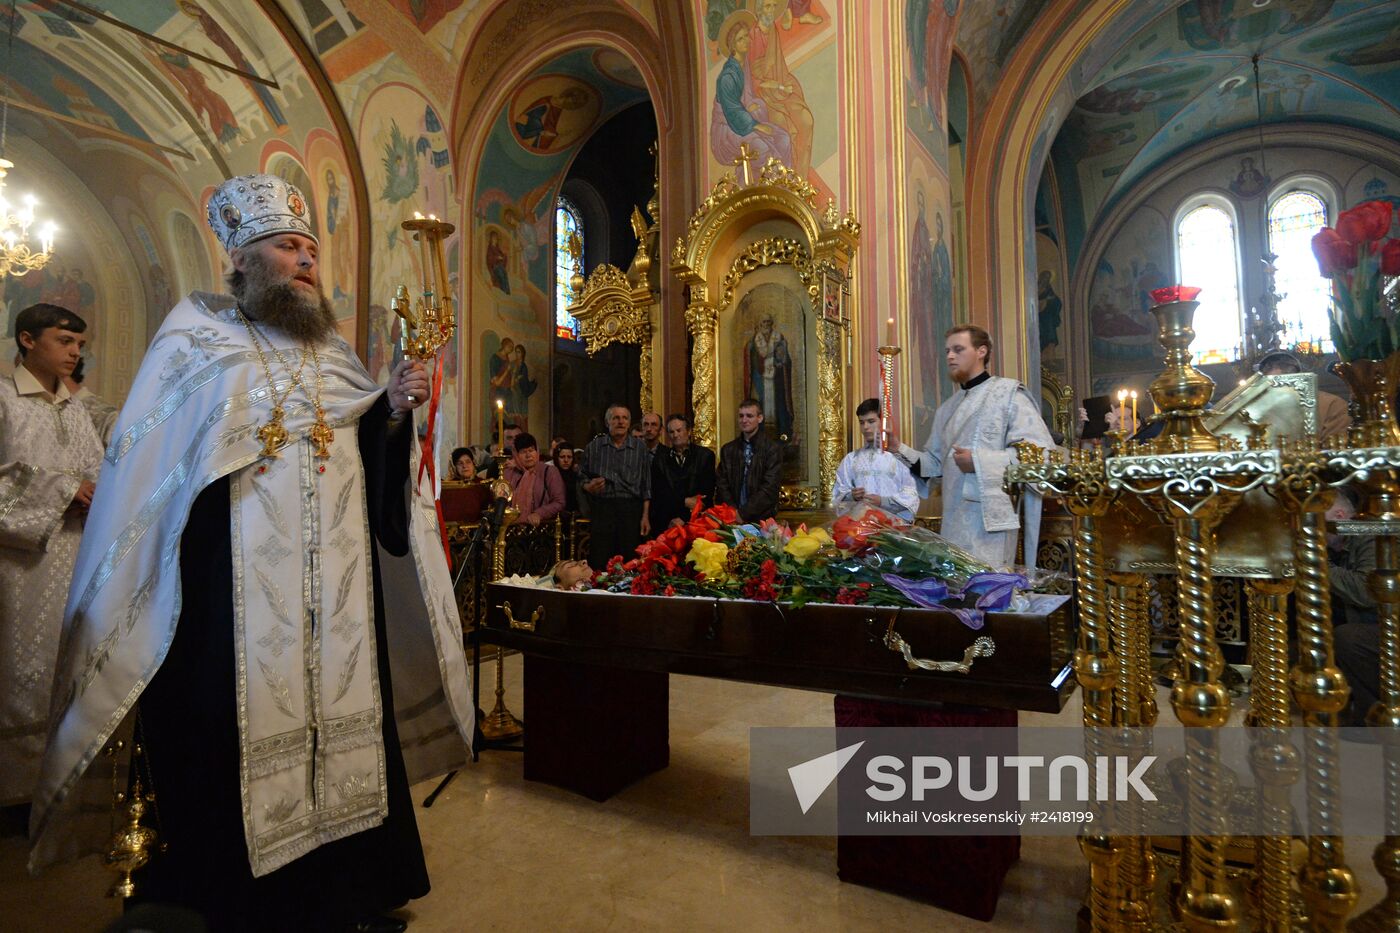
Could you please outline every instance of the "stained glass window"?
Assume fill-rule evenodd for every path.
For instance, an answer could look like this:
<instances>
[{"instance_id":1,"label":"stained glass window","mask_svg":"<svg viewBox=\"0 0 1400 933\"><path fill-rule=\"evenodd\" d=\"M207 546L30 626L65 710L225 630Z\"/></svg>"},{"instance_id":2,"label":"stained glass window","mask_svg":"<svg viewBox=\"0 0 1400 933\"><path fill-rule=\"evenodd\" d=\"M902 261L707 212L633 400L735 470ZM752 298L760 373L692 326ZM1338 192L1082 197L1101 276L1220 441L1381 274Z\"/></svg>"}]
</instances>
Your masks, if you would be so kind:
<instances>
[{"instance_id":1,"label":"stained glass window","mask_svg":"<svg viewBox=\"0 0 1400 933\"><path fill-rule=\"evenodd\" d=\"M575 299L570 282L574 269L570 248L571 239L576 236L581 250L585 234L580 211L572 201L562 196L556 201L555 222L555 312L557 337L578 340L578 321L567 311Z\"/></svg>"},{"instance_id":2,"label":"stained glass window","mask_svg":"<svg viewBox=\"0 0 1400 933\"><path fill-rule=\"evenodd\" d=\"M1202 362L1223 362L1239 358L1243 317L1240 299L1237 230L1232 214L1215 203L1207 203L1190 210L1179 219L1176 233L1178 257L1179 280L1182 284L1201 287L1200 306L1195 313L1193 326L1197 335L1191 348L1196 359Z\"/></svg>"},{"instance_id":3,"label":"stained glass window","mask_svg":"<svg viewBox=\"0 0 1400 933\"><path fill-rule=\"evenodd\" d=\"M1275 282L1276 291L1283 296L1277 307L1278 318L1285 328L1281 343L1285 346L1295 346L1300 343L1321 343L1325 353L1332 350L1329 325L1330 288L1328 279L1321 276L1311 248L1312 236L1329 222L1325 199L1313 191L1299 189L1291 191L1275 200L1268 212L1268 232L1269 250L1277 256Z\"/></svg>"}]
</instances>

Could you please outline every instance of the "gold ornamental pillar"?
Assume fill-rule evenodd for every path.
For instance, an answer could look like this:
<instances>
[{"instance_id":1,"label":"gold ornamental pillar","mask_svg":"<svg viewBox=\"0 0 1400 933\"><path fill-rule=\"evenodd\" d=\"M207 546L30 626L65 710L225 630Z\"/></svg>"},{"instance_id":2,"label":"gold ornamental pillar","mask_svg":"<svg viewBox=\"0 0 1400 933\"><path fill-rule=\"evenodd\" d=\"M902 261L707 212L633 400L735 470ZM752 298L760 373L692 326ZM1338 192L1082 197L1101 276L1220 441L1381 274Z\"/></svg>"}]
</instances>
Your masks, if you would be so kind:
<instances>
[{"instance_id":1,"label":"gold ornamental pillar","mask_svg":"<svg viewBox=\"0 0 1400 933\"><path fill-rule=\"evenodd\" d=\"M1290 858L1293 812L1288 796L1301 771L1298 753L1287 736L1290 719L1287 655L1287 597L1294 587L1290 580L1251 580L1248 584L1249 626L1253 668L1250 701L1251 722L1258 737L1251 749L1251 768L1260 785L1258 793L1264 833L1256 839L1256 882L1251 888L1260 919L1259 929L1265 933L1287 933L1292 927L1292 875Z\"/></svg>"},{"instance_id":2,"label":"gold ornamental pillar","mask_svg":"<svg viewBox=\"0 0 1400 933\"><path fill-rule=\"evenodd\" d=\"M685 311L685 321L693 342L692 361L692 400L695 443L718 451L717 409L718 405L715 363L718 315L711 305L693 302Z\"/></svg>"},{"instance_id":3,"label":"gold ornamental pillar","mask_svg":"<svg viewBox=\"0 0 1400 933\"><path fill-rule=\"evenodd\" d=\"M1376 536L1376 569L1370 574L1369 586L1377 601L1380 653L1380 695L1377 703L1368 713L1367 724L1384 731L1384 790L1385 836L1373 853L1373 863L1387 886L1381 902L1351 923L1351 929L1368 933L1384 931L1400 931L1400 835L1395 831L1400 825L1400 670L1400 573L1397 569L1397 539L1388 533Z\"/></svg>"}]
</instances>

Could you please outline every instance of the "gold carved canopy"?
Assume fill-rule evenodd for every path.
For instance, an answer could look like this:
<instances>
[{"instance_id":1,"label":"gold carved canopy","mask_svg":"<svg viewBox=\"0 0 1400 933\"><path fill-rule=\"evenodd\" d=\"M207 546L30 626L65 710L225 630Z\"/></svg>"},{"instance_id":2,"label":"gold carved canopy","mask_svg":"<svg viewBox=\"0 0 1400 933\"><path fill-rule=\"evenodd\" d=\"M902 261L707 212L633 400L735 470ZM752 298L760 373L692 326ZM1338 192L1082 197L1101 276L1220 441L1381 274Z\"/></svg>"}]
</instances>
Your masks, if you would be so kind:
<instances>
[{"instance_id":1,"label":"gold carved canopy","mask_svg":"<svg viewBox=\"0 0 1400 933\"><path fill-rule=\"evenodd\" d=\"M838 464L845 453L847 396L846 333L849 327L845 306L852 261L860 239L860 225L849 212L842 217L831 201L821 213L816 207L817 191L802 177L772 158L758 171L752 171L746 151L736 164L736 173L724 175L689 220L685 236L677 238L671 258L671 270L687 288L686 325L691 336L692 398L695 442L717 450L720 444L721 377L732 368L744 365L725 353L723 337L733 338L736 294L744 290L746 278L768 268L790 267L803 295L804 347L815 356L815 391L808 387L805 424L793 429L804 437L816 437L816 483L785 484L781 501L783 508L826 508Z\"/></svg>"}]
</instances>

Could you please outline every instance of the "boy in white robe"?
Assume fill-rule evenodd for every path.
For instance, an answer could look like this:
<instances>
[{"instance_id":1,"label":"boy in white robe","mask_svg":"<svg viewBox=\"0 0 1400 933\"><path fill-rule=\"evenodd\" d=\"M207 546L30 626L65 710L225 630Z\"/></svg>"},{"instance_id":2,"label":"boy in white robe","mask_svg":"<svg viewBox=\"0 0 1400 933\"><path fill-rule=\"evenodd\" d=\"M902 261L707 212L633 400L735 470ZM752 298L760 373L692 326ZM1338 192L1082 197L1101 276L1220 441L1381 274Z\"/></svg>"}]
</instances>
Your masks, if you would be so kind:
<instances>
[{"instance_id":1,"label":"boy in white robe","mask_svg":"<svg viewBox=\"0 0 1400 933\"><path fill-rule=\"evenodd\" d=\"M868 398L857 407L856 413L864 444L846 455L838 466L832 492L832 507L842 514L860 505L876 506L906 521L913 521L920 499L915 481L908 468L892 453L881 448L879 441L881 417L880 403L876 398Z\"/></svg>"},{"instance_id":2,"label":"boy in white robe","mask_svg":"<svg viewBox=\"0 0 1400 933\"><path fill-rule=\"evenodd\" d=\"M993 376L986 370L992 344L987 331L974 325L958 325L946 332L945 349L950 376L961 388L938 407L930 436L922 451L901 443L899 453L926 494L928 480L941 477L943 509L940 533L994 567L1009 567L1015 559L1020 517L1001 484L1007 467L1018 460L1012 445L1025 440L1047 449L1055 445L1031 394L1017 380ZM1022 496L1025 515L1025 563L1033 564L1038 543L1040 496L1029 491Z\"/></svg>"},{"instance_id":3,"label":"boy in white robe","mask_svg":"<svg viewBox=\"0 0 1400 933\"><path fill-rule=\"evenodd\" d=\"M88 506L92 501L103 448L85 406L71 396L64 382L80 359L87 324L75 314L55 305L37 304L21 310L16 319L16 340L23 361L10 377L0 378L0 685L0 807L28 802L38 777L65 602Z\"/></svg>"}]
</instances>

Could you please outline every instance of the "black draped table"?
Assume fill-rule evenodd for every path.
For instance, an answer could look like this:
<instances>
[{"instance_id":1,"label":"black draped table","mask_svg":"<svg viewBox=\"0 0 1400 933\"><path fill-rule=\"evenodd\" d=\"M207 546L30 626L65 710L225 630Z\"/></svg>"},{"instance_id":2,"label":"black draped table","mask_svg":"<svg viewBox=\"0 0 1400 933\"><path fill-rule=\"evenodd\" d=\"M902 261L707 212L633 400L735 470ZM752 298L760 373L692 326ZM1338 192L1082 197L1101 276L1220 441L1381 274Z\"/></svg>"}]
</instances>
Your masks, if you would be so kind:
<instances>
[{"instance_id":1,"label":"black draped table","mask_svg":"<svg viewBox=\"0 0 1400 933\"><path fill-rule=\"evenodd\" d=\"M835 693L836 726L1015 726L1017 710L1059 712L1075 688L1072 664L1074 638L1065 604L1048 614L990 613L981 631L972 631L948 611L816 604L795 608L751 601L578 593L490 583L481 641L519 650L524 657L525 776L602 802L637 780L669 764L669 675L673 673ZM843 880L894 890L979 919L991 918L1004 876L1019 852L1019 837L843 837L838 837L838 869ZM967 674L914 669L885 640L892 628L918 658L961 660L974 638L990 637L996 646L993 655L976 659Z\"/></svg>"}]
</instances>

